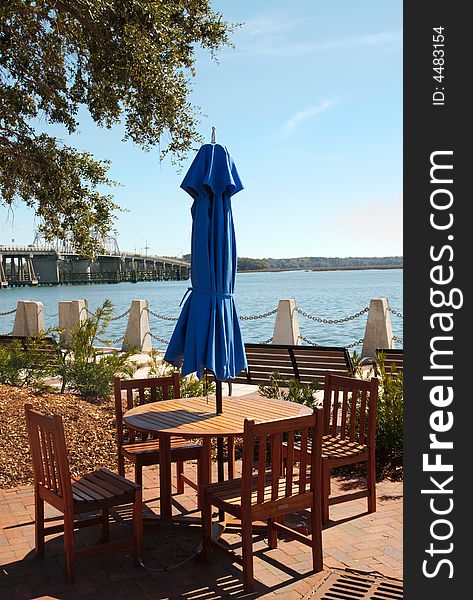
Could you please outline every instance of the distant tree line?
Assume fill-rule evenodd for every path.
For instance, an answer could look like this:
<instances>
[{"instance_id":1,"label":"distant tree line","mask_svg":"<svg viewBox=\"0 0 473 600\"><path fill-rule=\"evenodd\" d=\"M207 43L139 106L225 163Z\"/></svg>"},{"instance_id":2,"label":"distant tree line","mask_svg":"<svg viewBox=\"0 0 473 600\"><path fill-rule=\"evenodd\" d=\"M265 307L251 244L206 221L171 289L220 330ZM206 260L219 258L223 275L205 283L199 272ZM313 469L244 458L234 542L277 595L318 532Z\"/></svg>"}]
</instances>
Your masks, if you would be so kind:
<instances>
[{"instance_id":1,"label":"distant tree line","mask_svg":"<svg viewBox=\"0 0 473 600\"><path fill-rule=\"evenodd\" d=\"M238 258L238 271L262 270L271 269L308 269L331 268L335 269L340 268L354 267L358 268L375 267L403 267L403 256L391 256L389 257L307 257L285 258L269 258L257 259L242 257Z\"/></svg>"},{"instance_id":2,"label":"distant tree line","mask_svg":"<svg viewBox=\"0 0 473 600\"><path fill-rule=\"evenodd\" d=\"M389 257L307 257L285 258L266 258L260 259L244 257L238 257L238 272L261 270L296 269L328 269L351 268L396 267L401 268L403 265L403 256L391 256ZM191 262L191 254L186 254L179 257L183 260Z\"/></svg>"}]
</instances>

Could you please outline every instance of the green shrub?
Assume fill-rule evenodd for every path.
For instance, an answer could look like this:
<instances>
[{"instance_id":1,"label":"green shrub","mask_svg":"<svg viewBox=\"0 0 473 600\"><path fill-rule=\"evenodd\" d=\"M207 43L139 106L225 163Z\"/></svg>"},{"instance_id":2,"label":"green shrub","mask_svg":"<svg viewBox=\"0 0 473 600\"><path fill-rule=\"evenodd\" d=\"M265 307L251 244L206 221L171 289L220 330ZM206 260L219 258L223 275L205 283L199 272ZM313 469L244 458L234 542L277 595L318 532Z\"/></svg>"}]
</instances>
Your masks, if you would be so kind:
<instances>
[{"instance_id":1,"label":"green shrub","mask_svg":"<svg viewBox=\"0 0 473 600\"><path fill-rule=\"evenodd\" d=\"M102 399L107 397L112 393L114 376L132 376L136 369L136 364L129 359L135 352L108 353L97 349L94 344L97 337L102 337L105 333L113 311L113 306L110 301L106 300L103 305L81 322L71 333L71 338L64 346L66 354L65 360L61 367L61 374L66 385L70 390L78 393L85 398L94 399Z\"/></svg>"},{"instance_id":2,"label":"green shrub","mask_svg":"<svg viewBox=\"0 0 473 600\"><path fill-rule=\"evenodd\" d=\"M20 387L29 386L38 388L43 386L44 379L57 374L59 368L54 358L45 350L46 346L45 335L43 334L26 339L26 348L20 340L14 340L8 345L0 345L0 382L14 386Z\"/></svg>"},{"instance_id":3,"label":"green shrub","mask_svg":"<svg viewBox=\"0 0 473 600\"><path fill-rule=\"evenodd\" d=\"M309 384L301 384L298 380L294 379L285 380L278 372L273 372L270 376L270 384L266 386L262 384L259 385L259 393L268 398L280 399L307 405L312 408L320 406L321 402L316 398L316 393L320 388L318 382L314 382Z\"/></svg>"},{"instance_id":4,"label":"green shrub","mask_svg":"<svg viewBox=\"0 0 473 600\"><path fill-rule=\"evenodd\" d=\"M376 446L377 468L379 476L385 473L393 477L400 476L402 472L403 450L403 421L404 411L403 400L404 396L402 371L395 372L394 365L387 371L383 356L380 356L375 374L380 378L380 387L377 410Z\"/></svg>"}]
</instances>

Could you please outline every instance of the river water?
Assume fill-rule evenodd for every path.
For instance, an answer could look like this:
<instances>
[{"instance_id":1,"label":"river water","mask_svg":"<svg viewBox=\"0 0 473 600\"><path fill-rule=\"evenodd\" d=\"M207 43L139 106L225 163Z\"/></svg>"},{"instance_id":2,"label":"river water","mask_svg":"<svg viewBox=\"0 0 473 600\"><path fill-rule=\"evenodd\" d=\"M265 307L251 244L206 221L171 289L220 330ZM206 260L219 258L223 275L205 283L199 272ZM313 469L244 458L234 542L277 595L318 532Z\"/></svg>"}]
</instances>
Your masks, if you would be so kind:
<instances>
[{"instance_id":1,"label":"river water","mask_svg":"<svg viewBox=\"0 0 473 600\"><path fill-rule=\"evenodd\" d=\"M388 298L390 307L402 313L403 306L402 269L381 270L260 272L238 274L235 291L237 308L240 316L258 315L276 309L279 299L294 298L299 308L307 313L323 319L338 319L352 315L369 305L370 298ZM40 301L44 304L46 327L57 326L58 301L84 298L88 300L89 308L94 309L106 299L112 300L116 316L127 310L133 299L147 299L151 310L161 315L177 317L180 311L179 304L191 281L163 281L153 282L43 287L0 289L0 313L13 309L20 299ZM359 317L342 324L323 324L298 314L301 335L321 345L349 345L363 337L367 313ZM262 342L272 337L276 315L261 319L240 321L245 342ZM169 340L175 323L150 316L150 329L154 336ZM108 332L108 339L114 340L125 334L126 318L111 322ZM0 334L12 331L14 315L0 316ZM402 339L402 318L390 313L395 337ZM166 348L164 344L154 340L153 346L161 349ZM361 346L356 346L357 351L361 351Z\"/></svg>"}]
</instances>

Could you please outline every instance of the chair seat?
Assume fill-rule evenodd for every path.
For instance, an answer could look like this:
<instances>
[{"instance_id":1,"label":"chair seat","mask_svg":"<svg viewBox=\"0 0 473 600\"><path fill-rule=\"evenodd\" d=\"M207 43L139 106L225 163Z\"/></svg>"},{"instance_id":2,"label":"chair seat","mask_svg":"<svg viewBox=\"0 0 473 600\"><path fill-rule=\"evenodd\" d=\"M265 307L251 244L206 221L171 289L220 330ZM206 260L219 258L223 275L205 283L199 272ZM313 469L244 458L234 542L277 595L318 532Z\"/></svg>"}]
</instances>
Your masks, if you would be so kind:
<instances>
[{"instance_id":1,"label":"chair seat","mask_svg":"<svg viewBox=\"0 0 473 600\"><path fill-rule=\"evenodd\" d=\"M368 452L368 448L366 445L351 441L347 439L341 439L337 437L325 436L324 435L322 443L322 460L331 460L346 459L358 457Z\"/></svg>"},{"instance_id":2,"label":"chair seat","mask_svg":"<svg viewBox=\"0 0 473 600\"><path fill-rule=\"evenodd\" d=\"M133 502L135 490L140 488L140 486L104 468L98 470L87 474L79 478L72 478L71 483L72 487L73 499L75 507L85 508L85 505L94 505L89 508L109 506L119 504L121 500L124 503Z\"/></svg>"},{"instance_id":3,"label":"chair seat","mask_svg":"<svg viewBox=\"0 0 473 600\"><path fill-rule=\"evenodd\" d=\"M206 486L206 491L212 501L217 501L237 507L241 506L241 494L242 478L237 478L227 481L211 483ZM271 502L272 491L271 474L267 474L265 483L264 492L264 502ZM258 480L256 476L252 479L252 490L251 505L257 505L257 492ZM282 497L286 501L288 497L284 498L286 486L286 478L280 478L278 484L278 497ZM292 483L291 495L295 495L299 494L299 481L296 477ZM257 506L261 507L261 504Z\"/></svg>"},{"instance_id":4,"label":"chair seat","mask_svg":"<svg viewBox=\"0 0 473 600\"><path fill-rule=\"evenodd\" d=\"M151 440L126 442L121 446L123 453L130 456L135 455L159 453L159 439L149 439ZM181 437L171 437L171 451L176 450L195 450L197 457L197 453L203 446Z\"/></svg>"}]
</instances>

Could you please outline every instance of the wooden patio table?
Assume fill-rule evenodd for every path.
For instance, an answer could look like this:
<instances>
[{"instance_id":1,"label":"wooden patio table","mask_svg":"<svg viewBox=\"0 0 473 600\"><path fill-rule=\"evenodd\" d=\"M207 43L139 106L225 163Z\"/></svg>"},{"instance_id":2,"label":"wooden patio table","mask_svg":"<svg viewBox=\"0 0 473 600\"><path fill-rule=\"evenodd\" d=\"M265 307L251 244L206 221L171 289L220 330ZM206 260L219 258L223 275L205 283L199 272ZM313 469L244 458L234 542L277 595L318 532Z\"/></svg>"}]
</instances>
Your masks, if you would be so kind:
<instances>
[{"instance_id":1,"label":"wooden patio table","mask_svg":"<svg viewBox=\"0 0 473 600\"><path fill-rule=\"evenodd\" d=\"M215 414L215 398L200 397L171 400L145 404L134 408L126 412L123 418L126 426L137 431L159 435L160 448L160 517L164 520L172 520L171 491L171 462L170 457L172 436L180 436L186 438L199 438L203 440L203 450L200 468L201 483L205 484L211 482L211 459L210 454L212 438L238 436L243 435L244 419L253 419L256 423L312 413L310 407L292 402L269 399L257 393L239 397L223 397L223 413Z\"/></svg>"}]
</instances>

